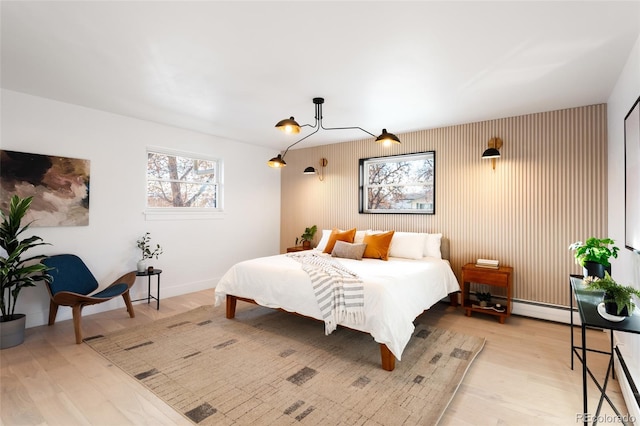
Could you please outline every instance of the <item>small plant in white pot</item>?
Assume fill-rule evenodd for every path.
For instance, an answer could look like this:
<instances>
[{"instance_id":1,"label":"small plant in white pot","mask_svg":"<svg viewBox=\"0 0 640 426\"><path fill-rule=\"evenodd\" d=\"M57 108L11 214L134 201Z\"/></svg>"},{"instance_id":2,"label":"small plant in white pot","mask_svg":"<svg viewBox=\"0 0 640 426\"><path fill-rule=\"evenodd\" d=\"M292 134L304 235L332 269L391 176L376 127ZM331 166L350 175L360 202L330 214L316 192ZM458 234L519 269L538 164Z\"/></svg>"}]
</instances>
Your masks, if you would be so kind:
<instances>
[{"instance_id":1,"label":"small plant in white pot","mask_svg":"<svg viewBox=\"0 0 640 426\"><path fill-rule=\"evenodd\" d=\"M21 227L21 222L30 206L33 197L21 198L15 194L10 201L9 212L0 211L2 222L0 226L0 245L7 255L0 256L0 284L2 295L0 302L0 308L2 315L0 319L0 350L21 344L24 340L24 333L26 322L26 314L15 313L17 299L23 288L35 286L37 281L48 281L52 278L45 272L49 269L42 263L34 263L35 260L46 258L45 254L26 257L26 252L40 245L49 245L37 236L26 237L20 241L21 234L30 228L31 222Z\"/></svg>"},{"instance_id":2,"label":"small plant in white pot","mask_svg":"<svg viewBox=\"0 0 640 426\"><path fill-rule=\"evenodd\" d=\"M156 246L152 251L150 232L146 232L137 242L137 246L141 251L141 259L137 263L137 272L145 272L147 269L147 259L151 259L153 258L158 259L159 255L163 253L162 247L157 243Z\"/></svg>"}]
</instances>

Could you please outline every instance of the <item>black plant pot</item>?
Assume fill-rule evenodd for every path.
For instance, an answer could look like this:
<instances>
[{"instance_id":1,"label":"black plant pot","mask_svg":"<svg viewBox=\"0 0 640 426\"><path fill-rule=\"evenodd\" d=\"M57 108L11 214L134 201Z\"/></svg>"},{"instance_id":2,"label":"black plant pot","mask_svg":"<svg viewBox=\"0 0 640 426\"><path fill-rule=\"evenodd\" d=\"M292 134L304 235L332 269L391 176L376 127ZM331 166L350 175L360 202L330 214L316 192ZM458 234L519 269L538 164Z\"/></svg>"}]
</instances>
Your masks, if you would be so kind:
<instances>
[{"instance_id":1,"label":"black plant pot","mask_svg":"<svg viewBox=\"0 0 640 426\"><path fill-rule=\"evenodd\" d=\"M584 277L589 276L601 278L604 278L606 270L611 276L611 267L610 265L606 267L599 263L590 261L586 261L584 265Z\"/></svg>"},{"instance_id":2,"label":"black plant pot","mask_svg":"<svg viewBox=\"0 0 640 426\"><path fill-rule=\"evenodd\" d=\"M620 313L618 313L618 307L617 303L613 302L605 302L605 309L606 313L610 315L617 316L625 317L630 316L629 313L627 306L624 306L624 307ZM613 298L607 293L605 293L603 299L605 300Z\"/></svg>"}]
</instances>

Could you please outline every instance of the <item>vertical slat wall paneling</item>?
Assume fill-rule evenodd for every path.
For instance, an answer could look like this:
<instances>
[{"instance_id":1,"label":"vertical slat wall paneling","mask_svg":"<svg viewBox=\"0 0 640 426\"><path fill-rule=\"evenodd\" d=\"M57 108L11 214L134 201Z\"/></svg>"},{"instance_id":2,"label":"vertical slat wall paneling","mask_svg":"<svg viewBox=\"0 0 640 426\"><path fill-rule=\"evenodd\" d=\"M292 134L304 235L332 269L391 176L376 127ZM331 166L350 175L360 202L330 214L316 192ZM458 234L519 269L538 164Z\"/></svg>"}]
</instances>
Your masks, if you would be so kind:
<instances>
[{"instance_id":1,"label":"vertical slat wall paneling","mask_svg":"<svg viewBox=\"0 0 640 426\"><path fill-rule=\"evenodd\" d=\"M568 305L567 274L581 272L568 248L570 243L592 236L603 237L607 235L607 210L606 105L602 104L399 134L402 145L389 148L380 147L371 138L323 146L295 149L286 154L287 167L282 170L282 206L281 251L294 244L306 227L316 224L319 229L348 228L408 231L441 232L451 240L451 265L459 278L461 265L481 257L498 259L503 263L514 267L514 298L522 300L564 306ZM436 151L436 215L358 214L358 160L364 158L429 151ZM502 157L496 161L496 169L492 170L490 160L481 160L481 155L492 137L503 138ZM318 167L322 157L329 159L322 183L317 177L301 174L306 166ZM321 236L319 231L315 238L316 244Z\"/></svg>"}]
</instances>

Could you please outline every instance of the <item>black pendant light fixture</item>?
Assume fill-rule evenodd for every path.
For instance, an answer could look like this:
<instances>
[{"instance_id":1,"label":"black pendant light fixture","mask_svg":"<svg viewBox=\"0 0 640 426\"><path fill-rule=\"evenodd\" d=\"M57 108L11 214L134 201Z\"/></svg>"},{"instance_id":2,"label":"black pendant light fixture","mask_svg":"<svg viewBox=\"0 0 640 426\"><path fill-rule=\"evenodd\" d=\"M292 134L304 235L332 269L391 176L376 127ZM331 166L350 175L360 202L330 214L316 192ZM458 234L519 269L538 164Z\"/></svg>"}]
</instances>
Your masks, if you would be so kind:
<instances>
[{"instance_id":1,"label":"black pendant light fixture","mask_svg":"<svg viewBox=\"0 0 640 426\"><path fill-rule=\"evenodd\" d=\"M267 164L271 167L276 168L280 168L286 166L284 159L289 149L298 143L306 139L316 133L321 129L326 130L344 130L355 129L360 130L376 138L376 142L386 146L401 143L398 137L384 129L381 134L377 136L370 132L358 126L344 127L324 127L322 123L322 106L324 102L324 98L317 97L312 99L315 106L315 124L309 124L299 125L293 117L281 120L277 123L275 127L287 133L294 134L298 134L302 127L310 127L316 130L288 146L284 152L269 160Z\"/></svg>"}]
</instances>

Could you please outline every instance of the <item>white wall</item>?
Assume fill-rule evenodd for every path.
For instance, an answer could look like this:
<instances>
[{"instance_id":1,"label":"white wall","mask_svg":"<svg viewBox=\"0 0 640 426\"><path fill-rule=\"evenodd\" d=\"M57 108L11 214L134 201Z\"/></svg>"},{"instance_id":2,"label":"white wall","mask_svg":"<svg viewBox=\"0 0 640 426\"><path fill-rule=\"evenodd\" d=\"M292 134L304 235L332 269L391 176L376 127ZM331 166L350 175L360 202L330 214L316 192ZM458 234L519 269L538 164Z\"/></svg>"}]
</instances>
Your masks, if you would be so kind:
<instances>
[{"instance_id":1,"label":"white wall","mask_svg":"<svg viewBox=\"0 0 640 426\"><path fill-rule=\"evenodd\" d=\"M619 247L624 247L625 235L625 228L624 203L625 197L624 156L624 118L640 94L640 36L634 46L627 62L608 100L608 189L609 193L608 208L608 222L609 236L617 242ZM640 256L626 249L621 249L618 258L612 261L612 275L618 281L625 284L632 284L635 288L640 288ZM632 372L636 386L640 386L640 335L625 333L616 333L616 338L626 363ZM630 389L621 381L627 405L636 419L640 419L640 410L632 397ZM622 370L617 372L621 376Z\"/></svg>"},{"instance_id":2,"label":"white wall","mask_svg":"<svg viewBox=\"0 0 640 426\"><path fill-rule=\"evenodd\" d=\"M53 245L42 250L43 254L74 253L82 257L102 285L108 285L121 274L135 269L139 254L135 241L147 231L151 232L152 244L160 243L165 252L152 265L163 270L161 278L161 297L168 297L213 287L228 268L238 261L259 256L277 254L279 249L280 197L280 172L266 166L266 160L274 155L272 150L186 130L121 116L6 90L1 90L0 145L2 149L87 159L91 160L90 217L89 226L69 227L36 227L31 231ZM146 221L144 217L146 146L156 146L222 158L224 162L224 216L219 219ZM15 312L27 313L27 327L46 324L48 317L48 296L45 287L23 289ZM121 307L125 316L123 299L119 298L106 303L85 308L84 315ZM146 281L140 277L133 289L133 299L146 295ZM71 318L71 309L62 307L58 313L58 321Z\"/></svg>"}]
</instances>

